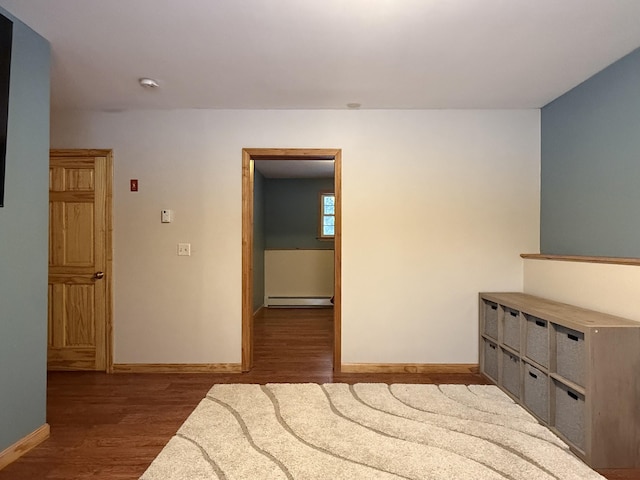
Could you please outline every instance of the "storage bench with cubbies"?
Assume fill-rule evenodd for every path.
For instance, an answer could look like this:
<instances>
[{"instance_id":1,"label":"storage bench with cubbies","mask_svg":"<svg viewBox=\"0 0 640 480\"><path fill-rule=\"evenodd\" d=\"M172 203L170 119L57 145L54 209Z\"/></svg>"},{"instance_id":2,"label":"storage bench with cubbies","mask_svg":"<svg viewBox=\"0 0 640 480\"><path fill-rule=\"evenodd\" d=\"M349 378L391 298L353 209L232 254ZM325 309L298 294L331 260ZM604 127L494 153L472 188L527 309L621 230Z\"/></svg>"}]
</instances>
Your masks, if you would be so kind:
<instances>
[{"instance_id":1,"label":"storage bench with cubbies","mask_svg":"<svg viewBox=\"0 0 640 480\"><path fill-rule=\"evenodd\" d=\"M481 293L479 309L480 347L480 371L568 443L573 452L594 468L640 468L640 323L630 320L520 293Z\"/></svg>"}]
</instances>

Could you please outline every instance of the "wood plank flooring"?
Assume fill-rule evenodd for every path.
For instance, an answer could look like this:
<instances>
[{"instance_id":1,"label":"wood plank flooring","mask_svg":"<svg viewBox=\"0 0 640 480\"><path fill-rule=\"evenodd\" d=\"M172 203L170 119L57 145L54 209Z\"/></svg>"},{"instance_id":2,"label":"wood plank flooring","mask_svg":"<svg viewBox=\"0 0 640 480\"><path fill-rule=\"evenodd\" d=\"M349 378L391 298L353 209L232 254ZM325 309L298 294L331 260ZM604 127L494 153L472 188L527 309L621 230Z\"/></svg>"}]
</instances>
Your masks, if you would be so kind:
<instances>
[{"instance_id":1,"label":"wood plank flooring","mask_svg":"<svg viewBox=\"0 0 640 480\"><path fill-rule=\"evenodd\" d=\"M487 384L479 374L332 374L332 309L268 309L256 320L255 325L254 369L248 374L117 374L53 372L48 375L47 420L51 427L51 438L0 472L0 480L33 480L138 479L214 383L325 382L442 383ZM640 480L640 470L610 470L602 473L610 480Z\"/></svg>"}]
</instances>

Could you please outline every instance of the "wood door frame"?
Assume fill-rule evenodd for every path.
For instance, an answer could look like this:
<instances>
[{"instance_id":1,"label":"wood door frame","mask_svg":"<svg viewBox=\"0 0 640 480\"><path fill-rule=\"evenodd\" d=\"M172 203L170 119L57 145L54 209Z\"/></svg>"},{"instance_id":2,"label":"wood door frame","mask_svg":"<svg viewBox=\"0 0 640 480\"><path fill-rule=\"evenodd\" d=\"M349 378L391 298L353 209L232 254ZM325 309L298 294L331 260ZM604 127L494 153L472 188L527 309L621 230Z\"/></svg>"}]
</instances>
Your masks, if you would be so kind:
<instances>
[{"instance_id":1,"label":"wood door frame","mask_svg":"<svg viewBox=\"0 0 640 480\"><path fill-rule=\"evenodd\" d=\"M281 149L259 148L243 148L242 153L242 360L242 371L247 372L253 367L253 262L254 176L254 160L334 160L334 183L336 212L335 219L334 260L334 327L333 368L334 372L340 372L341 368L341 199L341 149Z\"/></svg>"},{"instance_id":2,"label":"wood door frame","mask_svg":"<svg viewBox=\"0 0 640 480\"><path fill-rule=\"evenodd\" d=\"M105 237L104 241L105 249L105 276L102 281L106 282L105 301L105 336L104 340L105 362L105 369L107 373L113 373L113 278L112 274L113 270L113 219L112 214L113 192L113 159L112 150L108 149L50 149L50 157L70 157L74 158L81 157L105 157L106 163L105 188Z\"/></svg>"}]
</instances>

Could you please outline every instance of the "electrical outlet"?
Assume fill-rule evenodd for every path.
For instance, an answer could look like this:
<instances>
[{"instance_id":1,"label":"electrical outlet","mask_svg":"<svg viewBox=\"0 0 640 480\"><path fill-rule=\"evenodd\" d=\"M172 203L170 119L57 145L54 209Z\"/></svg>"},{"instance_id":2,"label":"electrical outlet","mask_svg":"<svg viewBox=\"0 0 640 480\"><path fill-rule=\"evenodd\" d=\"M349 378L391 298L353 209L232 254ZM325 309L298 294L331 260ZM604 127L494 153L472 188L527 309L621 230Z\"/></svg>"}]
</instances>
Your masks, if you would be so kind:
<instances>
[{"instance_id":1,"label":"electrical outlet","mask_svg":"<svg viewBox=\"0 0 640 480\"><path fill-rule=\"evenodd\" d=\"M190 256L190 243L178 243L178 256Z\"/></svg>"}]
</instances>

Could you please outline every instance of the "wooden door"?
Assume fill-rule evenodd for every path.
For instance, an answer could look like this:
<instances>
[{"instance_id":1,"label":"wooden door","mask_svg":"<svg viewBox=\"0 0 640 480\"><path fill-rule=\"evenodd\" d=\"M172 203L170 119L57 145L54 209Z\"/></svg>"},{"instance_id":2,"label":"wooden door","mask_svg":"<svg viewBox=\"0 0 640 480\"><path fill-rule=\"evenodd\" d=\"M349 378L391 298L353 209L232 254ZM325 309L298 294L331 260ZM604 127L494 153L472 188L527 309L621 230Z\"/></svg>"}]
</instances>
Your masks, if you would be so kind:
<instances>
[{"instance_id":1,"label":"wooden door","mask_svg":"<svg viewBox=\"0 0 640 480\"><path fill-rule=\"evenodd\" d=\"M49 199L50 215L49 240L48 369L53 370L92 370L109 371L111 367L111 227L111 151L93 150L52 150L50 158L50 190Z\"/></svg>"}]
</instances>

